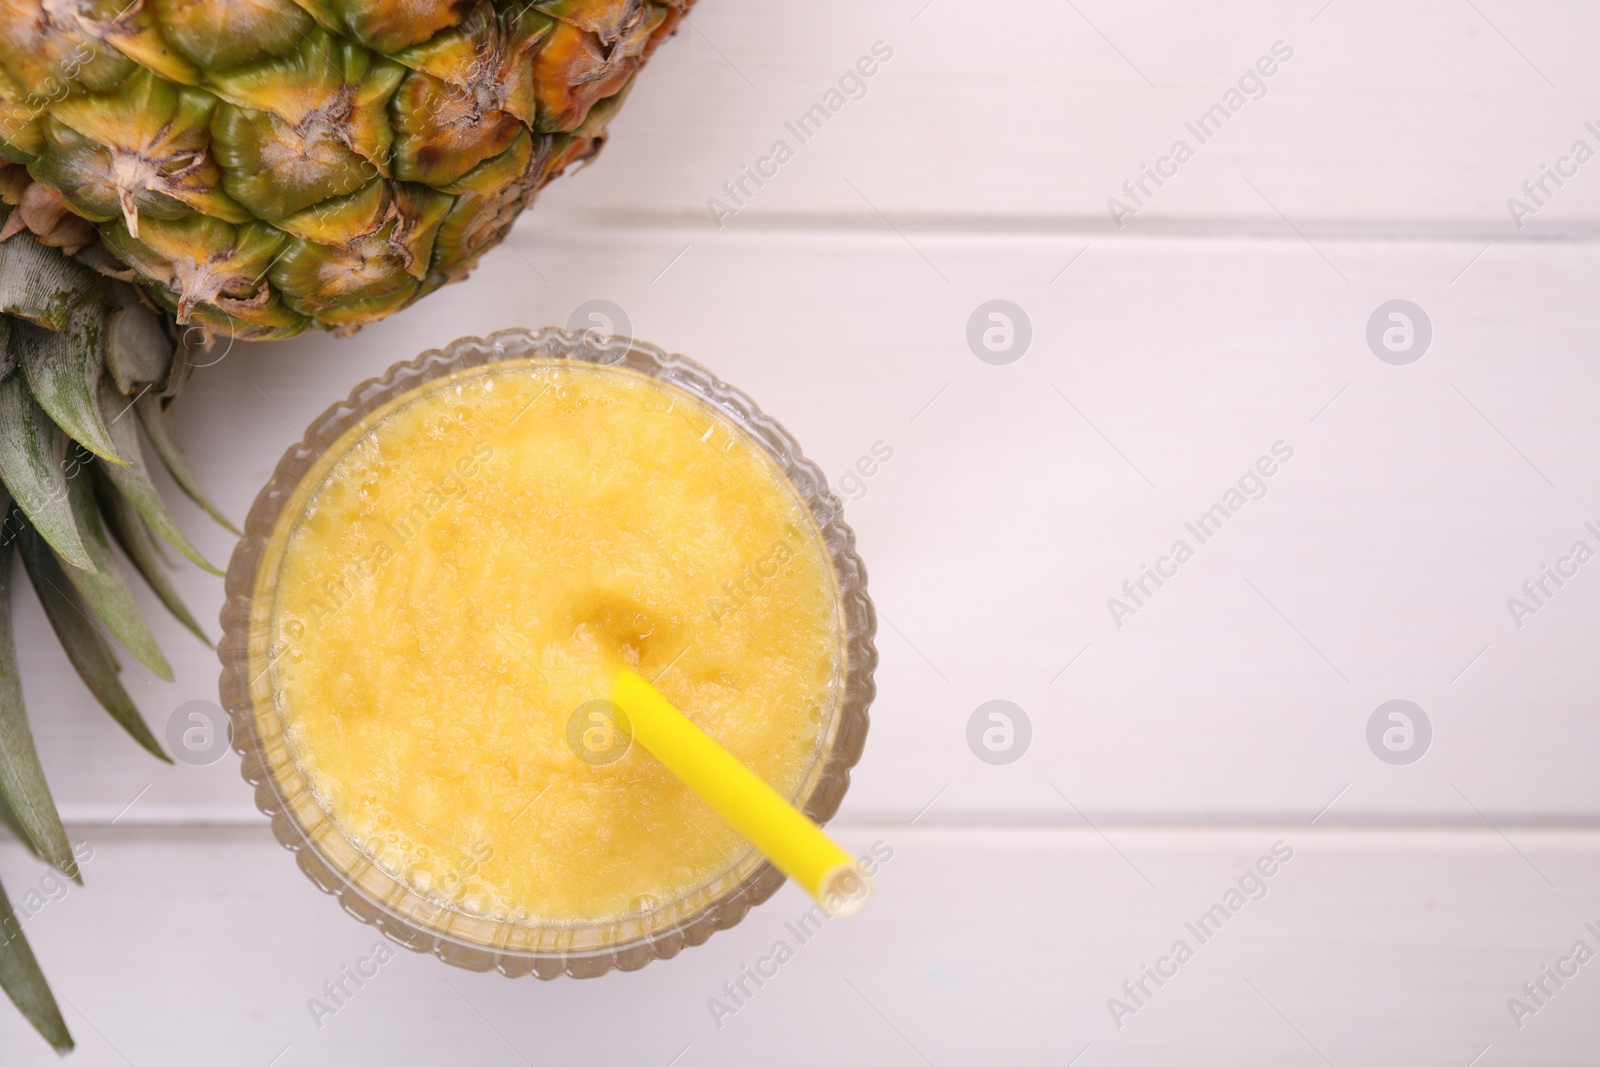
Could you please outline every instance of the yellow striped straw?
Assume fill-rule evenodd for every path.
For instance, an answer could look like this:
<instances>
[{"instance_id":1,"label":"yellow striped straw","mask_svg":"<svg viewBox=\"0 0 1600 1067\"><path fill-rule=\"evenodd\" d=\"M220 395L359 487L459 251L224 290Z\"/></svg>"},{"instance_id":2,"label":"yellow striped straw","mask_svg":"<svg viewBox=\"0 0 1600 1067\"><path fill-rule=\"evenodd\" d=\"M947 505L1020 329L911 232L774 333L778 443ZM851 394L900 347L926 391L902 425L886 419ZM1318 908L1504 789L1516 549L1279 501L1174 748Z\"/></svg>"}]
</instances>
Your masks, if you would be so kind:
<instances>
[{"instance_id":1,"label":"yellow striped straw","mask_svg":"<svg viewBox=\"0 0 1600 1067\"><path fill-rule=\"evenodd\" d=\"M624 668L619 675L611 698L627 718L631 735L784 873L803 887L834 916L850 916L861 912L870 894L870 882L854 859L823 832L821 828L683 714L639 674Z\"/></svg>"}]
</instances>

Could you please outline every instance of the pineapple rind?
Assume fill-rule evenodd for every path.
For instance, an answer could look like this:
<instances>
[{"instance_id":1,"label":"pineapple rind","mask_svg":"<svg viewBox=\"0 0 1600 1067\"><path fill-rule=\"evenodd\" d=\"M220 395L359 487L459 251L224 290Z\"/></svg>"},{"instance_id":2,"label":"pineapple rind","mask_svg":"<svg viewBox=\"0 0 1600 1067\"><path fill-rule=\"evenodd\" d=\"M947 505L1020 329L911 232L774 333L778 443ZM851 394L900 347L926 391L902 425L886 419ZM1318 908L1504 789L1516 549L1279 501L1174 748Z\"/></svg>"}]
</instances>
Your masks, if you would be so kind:
<instances>
[{"instance_id":1,"label":"pineapple rind","mask_svg":"<svg viewBox=\"0 0 1600 1067\"><path fill-rule=\"evenodd\" d=\"M98 227L105 245L179 322L248 339L288 336L308 327L347 330L390 314L470 270L546 183L601 149L607 121L639 68L693 0L204 0L0 0L0 158L25 164L32 179L58 190L71 210ZM238 227L267 229L254 243L292 261L248 276L235 269ZM183 241L146 237L163 226L181 228Z\"/></svg>"}]
</instances>

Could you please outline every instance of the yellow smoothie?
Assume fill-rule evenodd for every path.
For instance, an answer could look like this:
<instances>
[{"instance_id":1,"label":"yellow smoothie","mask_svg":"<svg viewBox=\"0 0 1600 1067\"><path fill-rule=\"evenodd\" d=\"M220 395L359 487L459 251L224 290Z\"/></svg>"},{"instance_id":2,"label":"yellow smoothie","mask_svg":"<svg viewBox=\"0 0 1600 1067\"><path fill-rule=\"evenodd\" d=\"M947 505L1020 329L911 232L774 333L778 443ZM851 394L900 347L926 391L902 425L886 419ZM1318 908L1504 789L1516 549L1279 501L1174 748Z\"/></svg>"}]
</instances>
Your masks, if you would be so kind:
<instances>
[{"instance_id":1,"label":"yellow smoothie","mask_svg":"<svg viewBox=\"0 0 1600 1067\"><path fill-rule=\"evenodd\" d=\"M618 666L626 663L784 796L795 798L822 754L822 731L840 698L844 639L836 577L813 518L766 451L700 400L632 371L565 362L513 361L458 372L382 408L330 452L326 478L302 486L271 595L271 687L291 753L331 821L363 854L429 898L456 910L499 919L583 923L622 919L685 897L744 861L750 846L638 744L606 763L572 742L594 724L580 708L608 695Z\"/></svg>"}]
</instances>

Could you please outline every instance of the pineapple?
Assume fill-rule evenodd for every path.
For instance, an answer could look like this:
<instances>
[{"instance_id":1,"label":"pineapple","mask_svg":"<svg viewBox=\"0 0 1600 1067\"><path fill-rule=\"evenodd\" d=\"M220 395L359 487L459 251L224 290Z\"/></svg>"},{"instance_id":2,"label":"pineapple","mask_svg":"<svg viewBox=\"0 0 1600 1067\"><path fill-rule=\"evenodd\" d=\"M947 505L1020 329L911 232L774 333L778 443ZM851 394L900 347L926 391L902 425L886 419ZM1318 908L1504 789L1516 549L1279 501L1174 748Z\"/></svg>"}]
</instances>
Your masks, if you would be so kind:
<instances>
[{"instance_id":1,"label":"pineapple","mask_svg":"<svg viewBox=\"0 0 1600 1067\"><path fill-rule=\"evenodd\" d=\"M547 181L596 153L637 69L679 20L691 0L475 0L0 0L0 154L20 164L74 215L94 223L106 248L176 321L250 339L288 337L312 326L347 330L381 318L468 271Z\"/></svg>"},{"instance_id":2,"label":"pineapple","mask_svg":"<svg viewBox=\"0 0 1600 1067\"><path fill-rule=\"evenodd\" d=\"M217 574L169 516L150 479L145 444L182 490L218 522L229 524L193 478L170 430L170 410L190 371L193 351L217 338L284 339L312 327L348 334L467 274L547 182L595 155L639 68L686 14L690 0L0 0L0 732L0 817L35 855L76 879L78 870L37 759L22 701L8 607L12 555L19 555L58 638L93 695L143 748L167 758L118 679L113 643L166 679L172 672L135 606L112 542L168 609L203 641L206 636L167 578L164 547ZM73 1042L2 889L0 893L0 984L41 1034L62 1052Z\"/></svg>"}]
</instances>

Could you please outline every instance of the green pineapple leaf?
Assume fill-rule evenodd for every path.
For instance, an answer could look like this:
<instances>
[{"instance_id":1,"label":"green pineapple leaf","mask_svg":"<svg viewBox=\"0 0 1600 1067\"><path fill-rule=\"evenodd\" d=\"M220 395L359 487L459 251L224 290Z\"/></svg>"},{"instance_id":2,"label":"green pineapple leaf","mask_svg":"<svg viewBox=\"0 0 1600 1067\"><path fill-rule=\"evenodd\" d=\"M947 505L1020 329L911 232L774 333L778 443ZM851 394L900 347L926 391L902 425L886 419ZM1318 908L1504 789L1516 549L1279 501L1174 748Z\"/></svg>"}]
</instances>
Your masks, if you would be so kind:
<instances>
[{"instance_id":1,"label":"green pineapple leaf","mask_svg":"<svg viewBox=\"0 0 1600 1067\"><path fill-rule=\"evenodd\" d=\"M55 249L44 246L30 232L24 231L7 238L0 246L0 313L15 316L50 331L65 329L74 307L94 297L99 290L99 282L93 272Z\"/></svg>"},{"instance_id":2,"label":"green pineapple leaf","mask_svg":"<svg viewBox=\"0 0 1600 1067\"><path fill-rule=\"evenodd\" d=\"M207 561L182 532L168 513L145 468L139 443L136 418L127 416L133 403L120 395L109 379L103 376L97 386L100 409L116 452L129 460L128 466L120 466L101 462L101 469L157 534L197 565L213 574L220 576L224 573Z\"/></svg>"},{"instance_id":3,"label":"green pineapple leaf","mask_svg":"<svg viewBox=\"0 0 1600 1067\"><path fill-rule=\"evenodd\" d=\"M24 375L15 373L0 383L0 475L16 503L55 550L75 568L94 569L83 543L68 501L66 480L68 437L31 398Z\"/></svg>"},{"instance_id":4,"label":"green pineapple leaf","mask_svg":"<svg viewBox=\"0 0 1600 1067\"><path fill-rule=\"evenodd\" d=\"M160 397L146 393L135 402L135 409L147 436L166 469L185 494L214 520L236 536L242 536L242 532L232 524L212 501L190 469L187 461L172 434L169 408ZM185 365L181 358L177 366Z\"/></svg>"},{"instance_id":5,"label":"green pineapple leaf","mask_svg":"<svg viewBox=\"0 0 1600 1067\"><path fill-rule=\"evenodd\" d=\"M140 745L163 761L171 763L117 677L118 669L109 646L96 628L72 588L54 554L32 527L26 527L19 538L20 555L52 626L75 669L99 702Z\"/></svg>"},{"instance_id":6,"label":"green pineapple leaf","mask_svg":"<svg viewBox=\"0 0 1600 1067\"><path fill-rule=\"evenodd\" d=\"M95 490L100 509L113 537L172 615L209 647L213 644L179 596L167 572L167 567L159 546L147 525L129 500L117 490L103 470L96 469L95 474Z\"/></svg>"},{"instance_id":7,"label":"green pineapple leaf","mask_svg":"<svg viewBox=\"0 0 1600 1067\"><path fill-rule=\"evenodd\" d=\"M47 981L21 928L9 899L0 886L0 912L5 916L0 928L0 984L18 1009L59 1054L74 1049L74 1043Z\"/></svg>"},{"instance_id":8,"label":"green pineapple leaf","mask_svg":"<svg viewBox=\"0 0 1600 1067\"><path fill-rule=\"evenodd\" d=\"M10 582L13 545L9 538L0 547L0 790L40 857L78 879L76 864L40 766L23 703L11 623Z\"/></svg>"},{"instance_id":9,"label":"green pineapple leaf","mask_svg":"<svg viewBox=\"0 0 1600 1067\"><path fill-rule=\"evenodd\" d=\"M96 509L91 481L87 471L80 471L78 475L68 480L68 494L77 524L96 569L90 572L68 567L64 569L70 583L125 647L138 659L165 681L173 681L173 673L137 607L112 556L107 536Z\"/></svg>"},{"instance_id":10,"label":"green pineapple leaf","mask_svg":"<svg viewBox=\"0 0 1600 1067\"><path fill-rule=\"evenodd\" d=\"M72 311L64 328L54 332L20 321L13 323L12 342L36 401L63 430L84 447L109 462L125 467L129 461L117 452L97 403L97 387L105 368L101 349L107 313L103 304L82 304Z\"/></svg>"},{"instance_id":11,"label":"green pineapple leaf","mask_svg":"<svg viewBox=\"0 0 1600 1067\"><path fill-rule=\"evenodd\" d=\"M27 832L2 795L0 795L0 820L12 834L35 858L39 858L39 854Z\"/></svg>"},{"instance_id":12,"label":"green pineapple leaf","mask_svg":"<svg viewBox=\"0 0 1600 1067\"><path fill-rule=\"evenodd\" d=\"M144 304L135 288L123 282L108 278L104 280L105 292L110 311L107 319L103 354L108 374L121 394L132 397L147 391L163 392L171 373L174 344L163 325L162 317Z\"/></svg>"}]
</instances>

